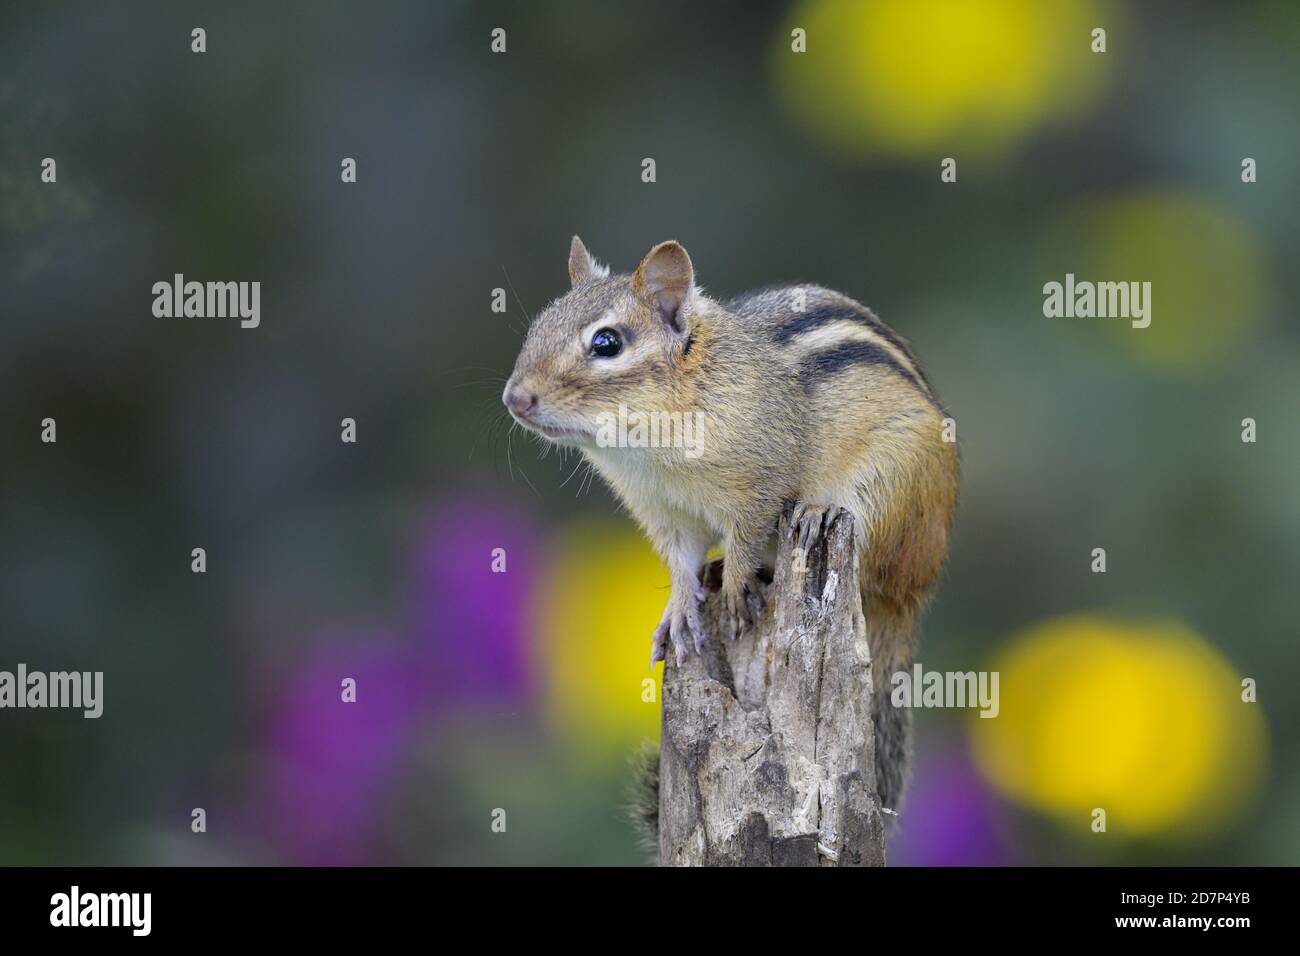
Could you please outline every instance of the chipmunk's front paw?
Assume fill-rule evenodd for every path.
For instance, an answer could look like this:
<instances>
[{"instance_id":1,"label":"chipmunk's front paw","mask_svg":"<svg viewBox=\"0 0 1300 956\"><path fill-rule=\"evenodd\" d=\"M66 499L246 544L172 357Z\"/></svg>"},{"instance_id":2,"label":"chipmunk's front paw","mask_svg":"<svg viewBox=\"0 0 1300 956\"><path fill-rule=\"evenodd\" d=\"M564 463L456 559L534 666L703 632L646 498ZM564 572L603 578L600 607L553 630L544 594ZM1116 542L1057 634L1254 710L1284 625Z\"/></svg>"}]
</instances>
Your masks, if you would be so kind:
<instances>
[{"instance_id":1,"label":"chipmunk's front paw","mask_svg":"<svg viewBox=\"0 0 1300 956\"><path fill-rule=\"evenodd\" d=\"M723 604L722 617L733 640L757 622L765 604L763 594L762 583L755 573L750 573L736 581L725 581L722 591Z\"/></svg>"},{"instance_id":2,"label":"chipmunk's front paw","mask_svg":"<svg viewBox=\"0 0 1300 956\"><path fill-rule=\"evenodd\" d=\"M683 663L689 652L688 637L692 636L697 653L702 653L705 633L700 614L699 606L706 596L706 590L696 582L693 587L674 587L661 620L653 635L651 667L658 661L666 659L667 642L671 639L675 649L675 657L678 667Z\"/></svg>"}]
</instances>

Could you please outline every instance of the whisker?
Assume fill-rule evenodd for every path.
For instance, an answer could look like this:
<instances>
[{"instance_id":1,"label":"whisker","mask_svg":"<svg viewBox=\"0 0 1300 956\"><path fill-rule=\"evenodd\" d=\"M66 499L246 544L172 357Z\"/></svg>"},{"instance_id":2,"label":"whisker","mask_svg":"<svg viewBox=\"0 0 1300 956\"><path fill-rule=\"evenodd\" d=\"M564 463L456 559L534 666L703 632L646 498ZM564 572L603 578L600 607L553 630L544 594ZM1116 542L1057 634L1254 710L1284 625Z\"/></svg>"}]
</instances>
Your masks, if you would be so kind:
<instances>
[{"instance_id":1,"label":"whisker","mask_svg":"<svg viewBox=\"0 0 1300 956\"><path fill-rule=\"evenodd\" d=\"M514 477L512 457L512 441L515 428L519 423L516 421L512 421L512 426L508 434L507 441L507 460L510 471L510 478L513 483ZM542 497L525 472L521 468L520 475L524 481L537 497Z\"/></svg>"},{"instance_id":2,"label":"whisker","mask_svg":"<svg viewBox=\"0 0 1300 956\"><path fill-rule=\"evenodd\" d=\"M527 309L526 309L513 284L503 263L502 269L511 292L514 296L522 314L527 324L531 324L532 320Z\"/></svg>"},{"instance_id":3,"label":"whisker","mask_svg":"<svg viewBox=\"0 0 1300 956\"><path fill-rule=\"evenodd\" d=\"M563 488L574 475L581 469L583 462L580 461L560 484L558 488Z\"/></svg>"},{"instance_id":4,"label":"whisker","mask_svg":"<svg viewBox=\"0 0 1300 956\"><path fill-rule=\"evenodd\" d=\"M481 442L486 439L490 445L499 433L502 425L509 417L508 413L502 411L491 416L485 429L481 431L471 444L467 461L472 461L475 453Z\"/></svg>"},{"instance_id":5,"label":"whisker","mask_svg":"<svg viewBox=\"0 0 1300 956\"><path fill-rule=\"evenodd\" d=\"M578 495L582 495L584 486L589 491L594 482L595 470L593 465L587 461L587 469L584 475L584 481L579 487Z\"/></svg>"}]
</instances>

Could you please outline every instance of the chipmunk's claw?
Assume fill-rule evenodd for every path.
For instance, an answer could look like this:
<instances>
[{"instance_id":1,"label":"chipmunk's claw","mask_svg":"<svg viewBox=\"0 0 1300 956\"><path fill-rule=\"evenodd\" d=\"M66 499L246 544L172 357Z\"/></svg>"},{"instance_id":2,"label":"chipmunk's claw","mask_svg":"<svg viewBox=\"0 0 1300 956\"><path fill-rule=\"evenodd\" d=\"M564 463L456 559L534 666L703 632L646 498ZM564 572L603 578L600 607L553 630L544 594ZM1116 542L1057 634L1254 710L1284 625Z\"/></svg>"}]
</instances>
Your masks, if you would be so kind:
<instances>
[{"instance_id":1,"label":"chipmunk's claw","mask_svg":"<svg viewBox=\"0 0 1300 956\"><path fill-rule=\"evenodd\" d=\"M738 584L729 588L724 586L722 618L728 625L726 630L732 640L738 639L746 630L755 626L760 617L765 604L761 583L755 574L750 574Z\"/></svg>"},{"instance_id":2,"label":"chipmunk's claw","mask_svg":"<svg viewBox=\"0 0 1300 956\"><path fill-rule=\"evenodd\" d=\"M662 618L653 635L652 646L651 667L657 661L666 659L667 644L670 639L674 647L676 664L680 667L688 656L692 643L697 653L702 654L706 635L698 605L708 596L703 586L696 586L688 590L684 599L676 588L669 599Z\"/></svg>"},{"instance_id":3,"label":"chipmunk's claw","mask_svg":"<svg viewBox=\"0 0 1300 956\"><path fill-rule=\"evenodd\" d=\"M652 651L650 661L650 668L653 669L655 664L666 659L666 635L661 635L662 626L656 629L652 638Z\"/></svg>"}]
</instances>

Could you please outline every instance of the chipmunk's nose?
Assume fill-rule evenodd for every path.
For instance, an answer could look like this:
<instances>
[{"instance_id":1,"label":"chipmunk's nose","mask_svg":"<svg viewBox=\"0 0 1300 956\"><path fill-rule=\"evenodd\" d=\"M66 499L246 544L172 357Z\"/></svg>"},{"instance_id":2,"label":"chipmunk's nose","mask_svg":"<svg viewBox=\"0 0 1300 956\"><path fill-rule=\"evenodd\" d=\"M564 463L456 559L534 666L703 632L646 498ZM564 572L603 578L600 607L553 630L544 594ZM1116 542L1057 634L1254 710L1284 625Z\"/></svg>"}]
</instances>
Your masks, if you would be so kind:
<instances>
[{"instance_id":1,"label":"chipmunk's nose","mask_svg":"<svg viewBox=\"0 0 1300 956\"><path fill-rule=\"evenodd\" d=\"M537 395L529 392L512 382L507 385L503 398L503 402L513 413L521 417L526 417L537 408L538 400Z\"/></svg>"}]
</instances>

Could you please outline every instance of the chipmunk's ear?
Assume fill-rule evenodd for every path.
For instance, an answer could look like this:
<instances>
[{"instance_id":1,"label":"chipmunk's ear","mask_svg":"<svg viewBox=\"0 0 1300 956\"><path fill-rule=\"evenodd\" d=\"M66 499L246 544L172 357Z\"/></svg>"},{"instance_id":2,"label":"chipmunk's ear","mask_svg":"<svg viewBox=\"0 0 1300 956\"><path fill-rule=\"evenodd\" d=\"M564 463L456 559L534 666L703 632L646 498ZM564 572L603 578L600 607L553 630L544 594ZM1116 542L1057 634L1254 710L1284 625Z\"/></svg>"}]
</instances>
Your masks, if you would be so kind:
<instances>
[{"instance_id":1,"label":"chipmunk's ear","mask_svg":"<svg viewBox=\"0 0 1300 956\"><path fill-rule=\"evenodd\" d=\"M585 282L608 276L609 271L607 267L601 266L591 255L580 238L574 234L571 243L568 264L568 269L572 287L576 287Z\"/></svg>"},{"instance_id":2,"label":"chipmunk's ear","mask_svg":"<svg viewBox=\"0 0 1300 956\"><path fill-rule=\"evenodd\" d=\"M649 302L672 331L679 334L684 331L683 305L694 286L694 275L692 263L685 249L674 239L655 245L644 258L633 275L632 285L634 293Z\"/></svg>"}]
</instances>

